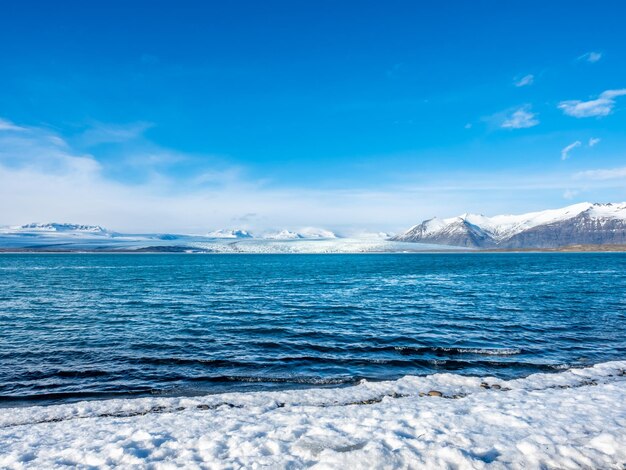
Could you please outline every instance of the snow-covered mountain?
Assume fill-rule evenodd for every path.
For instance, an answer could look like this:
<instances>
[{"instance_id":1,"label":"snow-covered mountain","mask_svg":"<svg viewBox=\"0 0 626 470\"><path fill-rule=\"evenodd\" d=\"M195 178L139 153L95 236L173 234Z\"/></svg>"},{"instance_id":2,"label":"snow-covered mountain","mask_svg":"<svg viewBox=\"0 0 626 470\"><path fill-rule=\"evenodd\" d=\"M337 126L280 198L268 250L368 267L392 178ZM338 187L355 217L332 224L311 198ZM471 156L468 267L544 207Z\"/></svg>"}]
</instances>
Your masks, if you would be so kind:
<instances>
[{"instance_id":1,"label":"snow-covered mountain","mask_svg":"<svg viewBox=\"0 0 626 470\"><path fill-rule=\"evenodd\" d=\"M261 238L271 240L287 240L310 239L333 239L338 238L336 234L330 231L323 229L311 227L307 227L297 231L283 230L275 232L270 232L263 234Z\"/></svg>"},{"instance_id":2,"label":"snow-covered mountain","mask_svg":"<svg viewBox=\"0 0 626 470\"><path fill-rule=\"evenodd\" d=\"M206 238L242 239L253 238L252 234L246 230L238 229L221 229L219 230L213 231L206 234Z\"/></svg>"},{"instance_id":3,"label":"snow-covered mountain","mask_svg":"<svg viewBox=\"0 0 626 470\"><path fill-rule=\"evenodd\" d=\"M49 235L60 234L68 235L75 234L107 235L111 232L100 226L96 225L90 225L63 223L31 223L23 225L6 227L0 227L0 233L29 234L51 234Z\"/></svg>"},{"instance_id":4,"label":"snow-covered mountain","mask_svg":"<svg viewBox=\"0 0 626 470\"><path fill-rule=\"evenodd\" d=\"M389 252L468 248L553 248L570 245L593 245L626 244L626 203L604 204L580 203L563 208L516 215L500 215L489 217L483 215L469 214L443 219L434 218L427 220L399 235L390 238L383 233L365 232L339 236L328 230L310 227L297 230L280 230L254 234L244 229L221 229L203 235L165 234L125 234L109 231L101 226L63 223L35 223L0 228L0 249L58 249L67 250L152 249L164 251L189 247L210 252L366 252L380 251Z\"/></svg>"},{"instance_id":5,"label":"snow-covered mountain","mask_svg":"<svg viewBox=\"0 0 626 470\"><path fill-rule=\"evenodd\" d=\"M288 230L282 230L277 232L271 232L263 234L262 237L263 239L274 240L293 240L305 238L300 233Z\"/></svg>"},{"instance_id":6,"label":"snow-covered mountain","mask_svg":"<svg viewBox=\"0 0 626 470\"><path fill-rule=\"evenodd\" d=\"M338 237L333 232L318 228L308 227L297 231L288 230L286 229L266 232L261 234L254 234L246 230L240 229L222 229L210 232L205 235L206 238L225 239L255 239L278 240L334 239Z\"/></svg>"},{"instance_id":7,"label":"snow-covered mountain","mask_svg":"<svg viewBox=\"0 0 626 470\"><path fill-rule=\"evenodd\" d=\"M340 238L333 232L325 229L313 227L307 227L300 230L299 231L303 238L308 239L331 239Z\"/></svg>"},{"instance_id":8,"label":"snow-covered mountain","mask_svg":"<svg viewBox=\"0 0 626 470\"><path fill-rule=\"evenodd\" d=\"M0 227L0 235L13 237L38 238L91 238L101 236L131 239L144 239L169 241L183 239L206 239L243 240L247 239L284 240L309 240L334 239L338 238L336 234L328 230L311 227L307 227L297 231L281 230L266 232L259 235L243 229L221 229L209 232L203 235L165 234L152 233L148 234L123 234L110 231L100 226L79 224L61 223L32 223L23 225Z\"/></svg>"},{"instance_id":9,"label":"snow-covered mountain","mask_svg":"<svg viewBox=\"0 0 626 470\"><path fill-rule=\"evenodd\" d=\"M478 248L549 248L577 244L626 244L626 203L606 204L580 203L560 209L540 211L519 215L501 215L490 217L474 214L464 214L460 216L444 219L433 218L414 226L404 233L390 239L396 241L431 243Z\"/></svg>"}]
</instances>

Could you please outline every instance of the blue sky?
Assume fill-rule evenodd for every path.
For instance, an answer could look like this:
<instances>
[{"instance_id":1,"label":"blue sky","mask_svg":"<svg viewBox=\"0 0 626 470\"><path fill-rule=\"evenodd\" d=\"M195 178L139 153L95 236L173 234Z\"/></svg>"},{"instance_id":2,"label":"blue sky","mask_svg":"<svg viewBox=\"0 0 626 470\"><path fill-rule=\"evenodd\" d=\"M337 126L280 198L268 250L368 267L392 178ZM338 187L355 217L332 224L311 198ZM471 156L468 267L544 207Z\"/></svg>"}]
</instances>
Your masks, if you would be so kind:
<instances>
[{"instance_id":1,"label":"blue sky","mask_svg":"<svg viewBox=\"0 0 626 470\"><path fill-rule=\"evenodd\" d=\"M49 220L104 224L118 230L201 231L220 227L275 228L317 225L340 230L399 230L434 215L449 216L468 211L489 214L535 210L583 201L626 201L626 5L622 2L431 2L254 2L120 2L21 2L3 4L0 30L0 225Z\"/></svg>"}]
</instances>

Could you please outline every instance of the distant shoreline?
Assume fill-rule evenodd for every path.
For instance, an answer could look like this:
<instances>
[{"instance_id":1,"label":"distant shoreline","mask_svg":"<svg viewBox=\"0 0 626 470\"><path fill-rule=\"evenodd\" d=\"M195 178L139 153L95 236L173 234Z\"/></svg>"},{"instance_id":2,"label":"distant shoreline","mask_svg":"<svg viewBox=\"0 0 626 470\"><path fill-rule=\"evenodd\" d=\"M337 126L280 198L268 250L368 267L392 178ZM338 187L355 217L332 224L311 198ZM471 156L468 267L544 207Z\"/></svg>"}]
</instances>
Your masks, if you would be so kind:
<instances>
[{"instance_id":1,"label":"distant shoreline","mask_svg":"<svg viewBox=\"0 0 626 470\"><path fill-rule=\"evenodd\" d=\"M605 245L570 245L561 247L549 248L528 248L506 249L491 249L475 250L482 252L626 252L626 245L620 245L609 244Z\"/></svg>"},{"instance_id":2,"label":"distant shoreline","mask_svg":"<svg viewBox=\"0 0 626 470\"><path fill-rule=\"evenodd\" d=\"M551 248L513 248L467 249L433 250L397 251L378 251L330 252L326 253L320 252L308 252L290 253L277 251L264 253L254 252L228 252L206 251L195 247L181 246L164 246L145 247L134 249L74 249L52 248L6 248L0 247L0 254L8 254L12 253L19 254L110 254L220 254L233 255L258 254L262 255L267 254L314 254L318 255L355 254L457 254L480 253L615 253L626 252L626 245L573 245Z\"/></svg>"}]
</instances>

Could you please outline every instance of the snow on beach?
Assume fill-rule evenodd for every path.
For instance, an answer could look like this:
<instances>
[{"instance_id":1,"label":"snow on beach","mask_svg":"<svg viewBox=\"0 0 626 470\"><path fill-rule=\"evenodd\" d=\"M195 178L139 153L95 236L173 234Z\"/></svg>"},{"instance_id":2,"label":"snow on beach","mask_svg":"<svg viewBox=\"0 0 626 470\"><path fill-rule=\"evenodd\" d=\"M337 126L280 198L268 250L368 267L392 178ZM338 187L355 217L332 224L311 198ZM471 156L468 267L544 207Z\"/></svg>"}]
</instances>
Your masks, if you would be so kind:
<instances>
[{"instance_id":1,"label":"snow on beach","mask_svg":"<svg viewBox=\"0 0 626 470\"><path fill-rule=\"evenodd\" d=\"M200 397L124 399L8 409L0 409L0 468L124 467L129 468L264 468L513 468L624 468L626 457L626 361L601 364L584 369L572 369L553 374L535 374L526 378L508 381L451 374L439 374L381 382L363 382L352 387L265 392L231 393ZM441 392L443 397L427 395L430 390Z\"/></svg>"}]
</instances>

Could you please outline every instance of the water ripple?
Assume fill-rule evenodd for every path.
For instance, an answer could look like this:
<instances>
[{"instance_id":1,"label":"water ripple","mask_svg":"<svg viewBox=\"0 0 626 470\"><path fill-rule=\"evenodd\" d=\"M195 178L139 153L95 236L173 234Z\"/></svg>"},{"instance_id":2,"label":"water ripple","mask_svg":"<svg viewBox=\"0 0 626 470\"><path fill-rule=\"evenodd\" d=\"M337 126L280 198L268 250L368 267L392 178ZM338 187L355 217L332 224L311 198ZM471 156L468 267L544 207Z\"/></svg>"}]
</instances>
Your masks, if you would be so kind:
<instances>
[{"instance_id":1,"label":"water ripple","mask_svg":"<svg viewBox=\"0 0 626 470\"><path fill-rule=\"evenodd\" d=\"M587 254L322 255L264 256L176 255L0 254L0 404L154 394L198 394L234 390L349 384L362 379L379 380L444 371L472 374L491 374L506 378L623 358L626 350L626 254Z\"/></svg>"}]
</instances>

